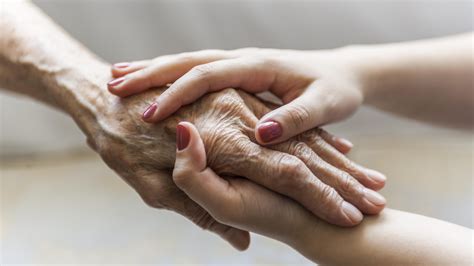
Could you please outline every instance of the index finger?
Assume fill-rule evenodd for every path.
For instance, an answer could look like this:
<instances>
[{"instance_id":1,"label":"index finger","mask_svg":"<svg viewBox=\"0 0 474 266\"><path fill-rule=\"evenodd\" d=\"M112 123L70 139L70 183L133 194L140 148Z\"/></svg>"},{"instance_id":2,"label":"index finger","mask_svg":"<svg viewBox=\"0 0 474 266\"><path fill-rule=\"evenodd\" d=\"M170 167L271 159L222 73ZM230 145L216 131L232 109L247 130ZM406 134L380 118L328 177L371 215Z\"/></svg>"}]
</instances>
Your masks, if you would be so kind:
<instances>
[{"instance_id":1,"label":"index finger","mask_svg":"<svg viewBox=\"0 0 474 266\"><path fill-rule=\"evenodd\" d=\"M204 94L221 90L231 87L238 88L252 93L264 91L270 87L274 80L275 75L270 69L263 67L263 61L242 57L244 58L228 59L222 60L200 65L193 68L174 83L163 93L161 94L153 105L156 107L153 113L143 117L146 122L157 122L167 117L176 111L182 106L191 103L200 98Z\"/></svg>"}]
</instances>

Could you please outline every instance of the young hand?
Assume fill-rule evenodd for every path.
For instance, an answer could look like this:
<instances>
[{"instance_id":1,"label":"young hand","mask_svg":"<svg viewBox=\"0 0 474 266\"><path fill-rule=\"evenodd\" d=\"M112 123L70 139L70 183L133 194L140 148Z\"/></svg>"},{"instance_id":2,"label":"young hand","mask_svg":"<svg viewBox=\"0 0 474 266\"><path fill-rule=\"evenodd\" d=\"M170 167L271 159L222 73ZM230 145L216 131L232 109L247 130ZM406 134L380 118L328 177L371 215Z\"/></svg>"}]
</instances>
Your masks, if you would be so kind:
<instances>
[{"instance_id":1,"label":"young hand","mask_svg":"<svg viewBox=\"0 0 474 266\"><path fill-rule=\"evenodd\" d=\"M231 87L241 89L251 93L269 91L278 96L285 105L270 112L262 117L256 125L256 140L261 144L272 144L281 142L312 128L345 118L352 114L362 102L363 98L358 78L351 67L353 59L342 50L320 51L315 52L267 49L248 48L229 51L209 50L173 55L162 56L151 60L115 64L111 72L117 78L108 84L110 92L121 97L125 97L155 87L173 83L150 107L144 114L143 119L148 122L157 122L167 117L184 105L191 103L207 93Z\"/></svg>"}]
</instances>

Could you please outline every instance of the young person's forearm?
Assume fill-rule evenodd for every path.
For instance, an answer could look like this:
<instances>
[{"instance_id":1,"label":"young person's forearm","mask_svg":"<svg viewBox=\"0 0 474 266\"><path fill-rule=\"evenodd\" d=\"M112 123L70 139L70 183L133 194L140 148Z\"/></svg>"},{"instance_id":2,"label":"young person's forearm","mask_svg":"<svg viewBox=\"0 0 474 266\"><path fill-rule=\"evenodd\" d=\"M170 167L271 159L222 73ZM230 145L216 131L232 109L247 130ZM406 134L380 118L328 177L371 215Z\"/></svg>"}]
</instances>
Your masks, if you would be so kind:
<instances>
[{"instance_id":1,"label":"young person's forearm","mask_svg":"<svg viewBox=\"0 0 474 266\"><path fill-rule=\"evenodd\" d=\"M439 220L423 216L389 209L385 209L379 216L366 217L361 224L353 228L342 228L322 223L309 222L302 231L302 236L307 236L305 240L292 245L304 255L315 261L323 264L338 265L471 265L473 260L472 255L473 250L472 241L473 234L472 230Z\"/></svg>"},{"instance_id":2,"label":"young person's forearm","mask_svg":"<svg viewBox=\"0 0 474 266\"><path fill-rule=\"evenodd\" d=\"M473 34L465 34L446 38L383 45L359 46L350 47L346 49L354 58L358 58L356 68L360 76L366 104L389 112L424 121L448 126L464 128L472 128L474 116L474 94L473 81L474 77L473 42Z\"/></svg>"},{"instance_id":3,"label":"young person's forearm","mask_svg":"<svg viewBox=\"0 0 474 266\"><path fill-rule=\"evenodd\" d=\"M95 124L90 122L97 119L97 115L105 110L100 110L108 99L104 84L109 77L108 65L99 60L85 48L69 36L40 10L27 1L12 1L2 4L0 20L0 73L0 86L5 89L27 95L69 113L75 119L86 134L93 134Z\"/></svg>"}]
</instances>

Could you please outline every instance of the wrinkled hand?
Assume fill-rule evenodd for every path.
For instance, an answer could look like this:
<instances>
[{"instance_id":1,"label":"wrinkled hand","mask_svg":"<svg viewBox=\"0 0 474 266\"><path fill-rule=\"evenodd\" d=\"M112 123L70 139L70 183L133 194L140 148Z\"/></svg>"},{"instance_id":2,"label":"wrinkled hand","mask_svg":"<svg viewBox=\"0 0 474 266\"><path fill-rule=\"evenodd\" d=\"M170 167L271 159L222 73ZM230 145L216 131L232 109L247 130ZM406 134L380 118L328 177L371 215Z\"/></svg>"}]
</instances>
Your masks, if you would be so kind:
<instances>
[{"instance_id":1,"label":"wrinkled hand","mask_svg":"<svg viewBox=\"0 0 474 266\"><path fill-rule=\"evenodd\" d=\"M208 163L217 173L232 176L242 176L294 199L323 219L339 225L350 226L359 223L363 217L357 208L368 214L377 213L384 208L385 200L373 190L382 188L385 181L378 178L378 173L359 166L349 160L329 144L332 139L328 134L320 130L313 130L287 142L267 148L255 144L253 128L259 117L271 110L258 99L243 92L228 89L224 91L208 95L193 104L180 109L175 115L157 124L148 124L137 118L137 114L163 90L153 90L136 96L123 99L116 98L104 120L99 122L104 130L90 143L102 156L109 166L122 176L130 185L134 187L148 204L154 207L171 209L183 214L201 226L218 233L239 248L245 248L248 243L248 235L241 231L224 226L218 223L174 185L170 178L175 159L175 127L179 121L190 121L196 125L204 141L208 156Z\"/></svg>"},{"instance_id":2,"label":"wrinkled hand","mask_svg":"<svg viewBox=\"0 0 474 266\"><path fill-rule=\"evenodd\" d=\"M324 223L295 202L281 195L243 178L220 177L212 169L207 166L206 153L203 143L195 126L188 122L181 122L177 128L178 139L182 139L176 151L176 161L173 173L173 180L178 187L207 211L219 222L279 240L291 246L306 255L313 255L309 258L314 258L314 251L319 249L314 244L326 245L331 239L324 239L324 232L332 229L329 224ZM305 239L318 238L317 243L305 242Z\"/></svg>"}]
</instances>

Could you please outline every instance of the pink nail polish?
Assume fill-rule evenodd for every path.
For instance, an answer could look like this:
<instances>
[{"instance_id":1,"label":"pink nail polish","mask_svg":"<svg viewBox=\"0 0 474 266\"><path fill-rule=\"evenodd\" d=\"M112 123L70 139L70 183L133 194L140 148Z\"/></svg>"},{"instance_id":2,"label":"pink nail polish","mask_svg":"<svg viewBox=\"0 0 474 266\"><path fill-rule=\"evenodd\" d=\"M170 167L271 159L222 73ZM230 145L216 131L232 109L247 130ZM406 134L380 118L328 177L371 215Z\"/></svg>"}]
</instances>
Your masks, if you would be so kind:
<instances>
[{"instance_id":1,"label":"pink nail polish","mask_svg":"<svg viewBox=\"0 0 474 266\"><path fill-rule=\"evenodd\" d=\"M144 120L148 119L153 116L154 112L155 113L157 109L157 105L158 104L154 103L148 107L143 114L142 117Z\"/></svg>"},{"instance_id":2,"label":"pink nail polish","mask_svg":"<svg viewBox=\"0 0 474 266\"><path fill-rule=\"evenodd\" d=\"M278 138L282 135L282 129L279 123L278 123L274 121L270 121L262 123L258 127L258 133L263 142L270 142Z\"/></svg>"},{"instance_id":3,"label":"pink nail polish","mask_svg":"<svg viewBox=\"0 0 474 266\"><path fill-rule=\"evenodd\" d=\"M130 66L131 63L127 62L120 62L122 63L117 63L113 65L115 68L125 68L129 66Z\"/></svg>"},{"instance_id":4,"label":"pink nail polish","mask_svg":"<svg viewBox=\"0 0 474 266\"><path fill-rule=\"evenodd\" d=\"M109 82L108 81L108 86L113 87L118 85L123 82L125 78L124 77L120 77L120 78L115 79Z\"/></svg>"},{"instance_id":5,"label":"pink nail polish","mask_svg":"<svg viewBox=\"0 0 474 266\"><path fill-rule=\"evenodd\" d=\"M185 126L178 124L176 134L176 139L177 137L176 143L178 151L180 151L184 149L189 145L190 139L190 133L188 129Z\"/></svg>"}]
</instances>

